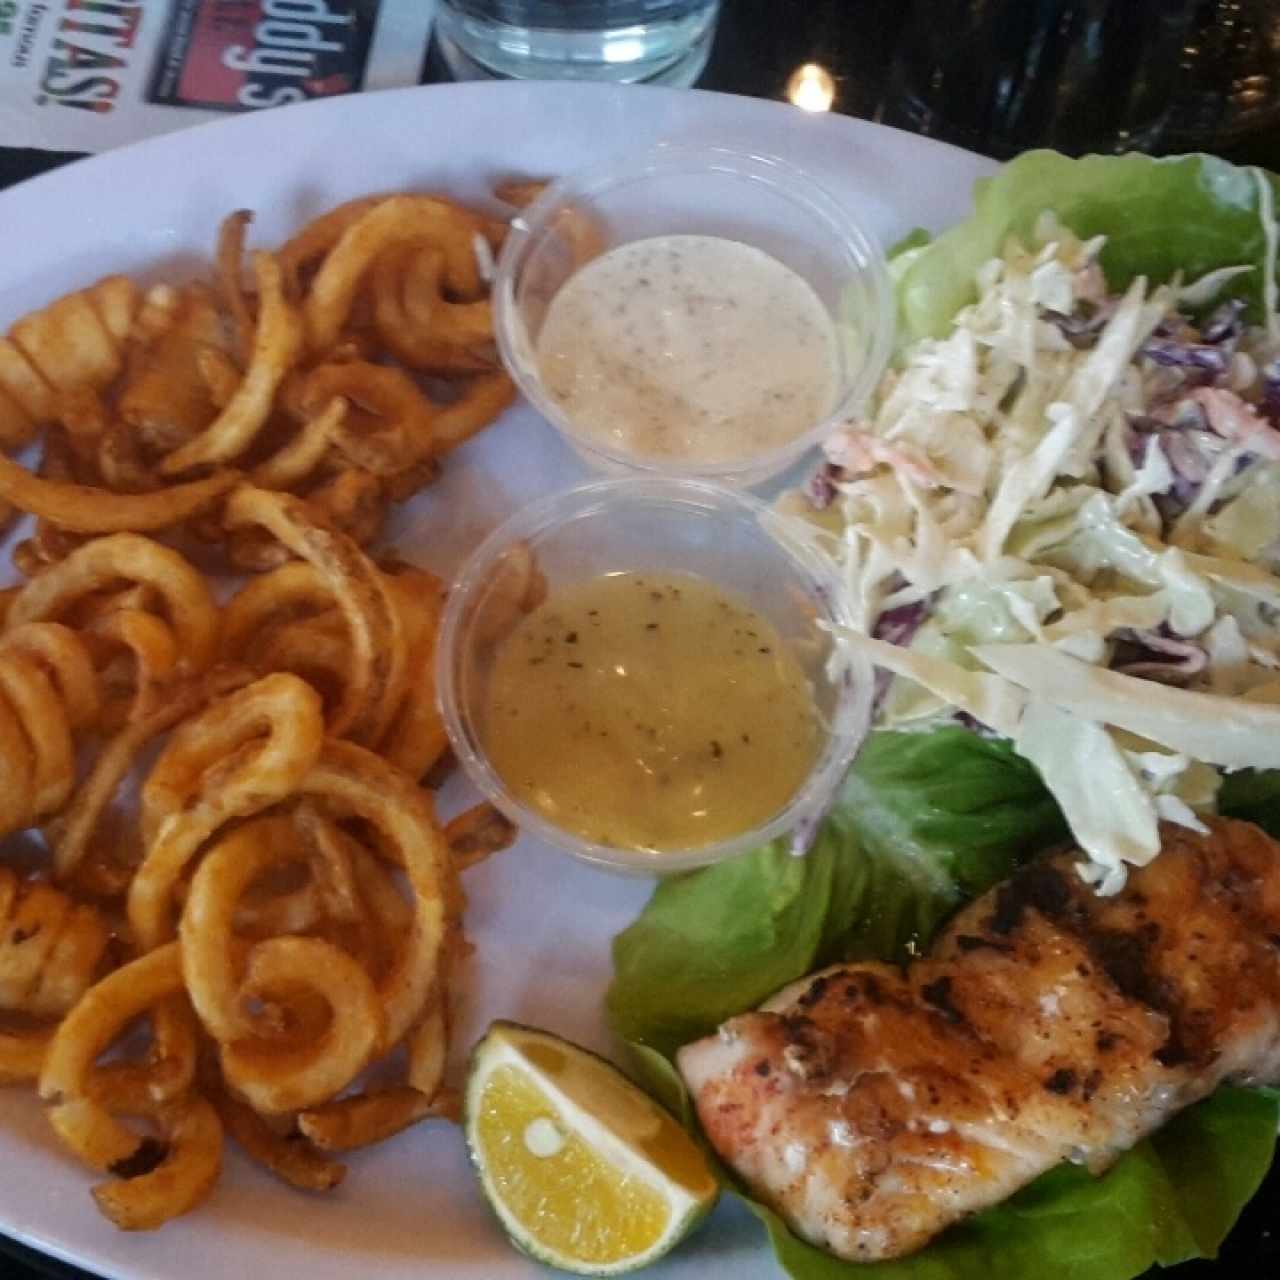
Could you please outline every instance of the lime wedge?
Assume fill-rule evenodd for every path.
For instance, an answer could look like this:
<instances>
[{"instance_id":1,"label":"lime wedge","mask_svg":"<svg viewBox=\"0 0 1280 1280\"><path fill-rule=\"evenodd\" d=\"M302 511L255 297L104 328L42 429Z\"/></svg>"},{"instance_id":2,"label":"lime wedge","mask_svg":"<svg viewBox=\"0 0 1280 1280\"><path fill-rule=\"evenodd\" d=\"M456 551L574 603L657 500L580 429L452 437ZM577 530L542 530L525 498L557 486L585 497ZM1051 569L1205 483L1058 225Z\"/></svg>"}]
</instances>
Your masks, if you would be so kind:
<instances>
[{"instance_id":1,"label":"lime wedge","mask_svg":"<svg viewBox=\"0 0 1280 1280\"><path fill-rule=\"evenodd\" d=\"M495 1022L473 1052L466 1093L464 1122L467 1143L485 1195L515 1245L541 1262L582 1275L616 1275L654 1262L693 1230L714 1204L719 1188L700 1149L674 1119L604 1059L550 1034L508 1022Z\"/></svg>"}]
</instances>

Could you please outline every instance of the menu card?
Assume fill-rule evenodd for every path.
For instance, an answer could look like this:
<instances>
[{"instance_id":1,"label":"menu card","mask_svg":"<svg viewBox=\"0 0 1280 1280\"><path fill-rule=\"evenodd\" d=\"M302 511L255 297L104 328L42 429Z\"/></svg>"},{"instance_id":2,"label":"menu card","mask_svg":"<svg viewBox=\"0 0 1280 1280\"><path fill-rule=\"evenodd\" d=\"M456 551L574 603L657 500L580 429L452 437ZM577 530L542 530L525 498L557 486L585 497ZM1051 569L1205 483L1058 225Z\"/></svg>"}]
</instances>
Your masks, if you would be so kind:
<instances>
[{"instance_id":1,"label":"menu card","mask_svg":"<svg viewBox=\"0 0 1280 1280\"><path fill-rule=\"evenodd\" d=\"M66 151L100 151L237 112L257 111L319 97L416 84L422 80L436 0L0 0L0 146Z\"/></svg>"}]
</instances>

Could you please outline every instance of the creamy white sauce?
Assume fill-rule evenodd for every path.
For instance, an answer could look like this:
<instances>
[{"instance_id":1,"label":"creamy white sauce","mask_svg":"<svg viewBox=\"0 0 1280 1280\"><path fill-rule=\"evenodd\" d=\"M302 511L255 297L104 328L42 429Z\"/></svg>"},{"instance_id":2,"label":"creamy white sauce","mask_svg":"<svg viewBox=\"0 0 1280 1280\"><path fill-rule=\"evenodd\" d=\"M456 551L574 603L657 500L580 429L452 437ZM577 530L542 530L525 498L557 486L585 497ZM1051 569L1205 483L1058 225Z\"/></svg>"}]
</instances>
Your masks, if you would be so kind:
<instances>
[{"instance_id":1,"label":"creamy white sauce","mask_svg":"<svg viewBox=\"0 0 1280 1280\"><path fill-rule=\"evenodd\" d=\"M808 282L775 258L747 244L719 237L675 235L623 244L581 267L553 297L537 342L537 358L546 390L586 440L627 453L708 463L743 459L782 447L822 420L834 408L838 383L837 339L829 313Z\"/></svg>"}]
</instances>

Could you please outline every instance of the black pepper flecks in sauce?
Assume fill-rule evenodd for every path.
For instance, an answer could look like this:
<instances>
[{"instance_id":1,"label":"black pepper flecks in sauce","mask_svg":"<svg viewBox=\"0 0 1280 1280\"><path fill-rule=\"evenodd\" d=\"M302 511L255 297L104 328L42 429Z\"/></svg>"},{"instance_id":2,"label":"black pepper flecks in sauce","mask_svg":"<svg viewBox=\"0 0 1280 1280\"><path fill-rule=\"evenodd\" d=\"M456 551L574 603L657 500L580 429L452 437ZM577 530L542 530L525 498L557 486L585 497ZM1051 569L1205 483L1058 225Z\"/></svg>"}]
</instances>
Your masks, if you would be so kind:
<instances>
[{"instance_id":1,"label":"black pepper flecks in sauce","mask_svg":"<svg viewBox=\"0 0 1280 1280\"><path fill-rule=\"evenodd\" d=\"M785 640L745 600L693 575L614 573L558 591L517 625L495 656L482 725L484 743L494 767L517 796L557 824L600 843L662 851L712 843L758 826L787 804L813 767L821 745L819 723L806 675Z\"/></svg>"},{"instance_id":2,"label":"black pepper flecks in sauce","mask_svg":"<svg viewBox=\"0 0 1280 1280\"><path fill-rule=\"evenodd\" d=\"M547 390L583 435L604 445L647 456L668 456L703 462L733 461L783 446L819 422L834 406L837 384L836 338L829 314L809 283L781 262L751 245L719 237L678 235L625 243L584 265L554 296L538 338L538 363Z\"/></svg>"}]
</instances>

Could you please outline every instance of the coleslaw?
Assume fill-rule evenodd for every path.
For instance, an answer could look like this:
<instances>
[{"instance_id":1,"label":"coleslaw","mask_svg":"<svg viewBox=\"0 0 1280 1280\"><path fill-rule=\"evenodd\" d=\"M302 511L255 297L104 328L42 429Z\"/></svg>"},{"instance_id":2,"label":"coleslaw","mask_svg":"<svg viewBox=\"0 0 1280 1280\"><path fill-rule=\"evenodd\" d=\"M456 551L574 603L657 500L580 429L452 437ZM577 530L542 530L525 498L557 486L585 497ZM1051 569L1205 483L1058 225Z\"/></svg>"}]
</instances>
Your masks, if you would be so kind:
<instances>
[{"instance_id":1,"label":"coleslaw","mask_svg":"<svg viewBox=\"0 0 1280 1280\"><path fill-rule=\"evenodd\" d=\"M1212 811L1224 771L1280 767L1280 333L1275 278L1278 226L1270 182L1258 173L1257 207L1265 249L1262 262L1157 283L1138 275L1122 290L1111 289L1099 259L1106 237L1080 238L1048 212L976 271L977 298L957 313L949 333L916 341L881 384L869 414L828 439L824 466L784 506L805 516L842 569L847 617L841 644L891 674L878 700L878 727L926 731L954 721L1007 739L1038 769L1087 857L1080 874L1106 895L1124 887L1127 866L1146 864L1159 853L1161 820L1203 830L1198 814ZM1250 324L1245 288L1261 301ZM895 260L901 275L918 248Z\"/></svg>"}]
</instances>

